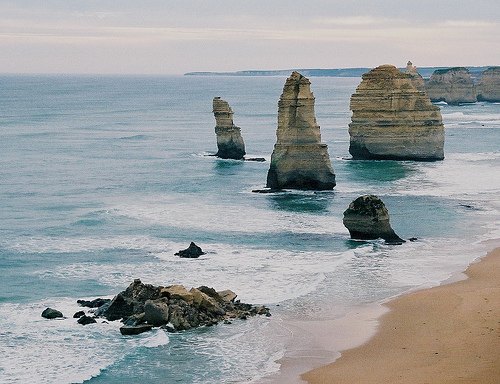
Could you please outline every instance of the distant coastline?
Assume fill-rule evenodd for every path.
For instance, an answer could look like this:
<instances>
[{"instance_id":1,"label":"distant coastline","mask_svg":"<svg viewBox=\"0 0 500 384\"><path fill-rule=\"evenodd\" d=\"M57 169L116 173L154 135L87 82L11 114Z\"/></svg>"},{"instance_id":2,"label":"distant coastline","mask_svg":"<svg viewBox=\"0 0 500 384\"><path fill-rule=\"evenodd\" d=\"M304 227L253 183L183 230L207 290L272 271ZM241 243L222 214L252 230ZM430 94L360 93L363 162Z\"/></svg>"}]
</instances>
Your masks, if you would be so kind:
<instances>
[{"instance_id":1,"label":"distant coastline","mask_svg":"<svg viewBox=\"0 0 500 384\"><path fill-rule=\"evenodd\" d=\"M204 72L189 72L184 74L184 76L289 76L292 71L295 70L307 77L360 77L365 73L371 70L372 68L365 67L367 68L349 68L327 69L302 69L270 70L247 70L232 72L212 72L208 71ZM452 67L418 67L418 71L423 78L429 78L435 70L447 69ZM482 72L492 66L482 66L478 67L466 67L474 78L479 78ZM404 72L406 68L397 68Z\"/></svg>"}]
</instances>

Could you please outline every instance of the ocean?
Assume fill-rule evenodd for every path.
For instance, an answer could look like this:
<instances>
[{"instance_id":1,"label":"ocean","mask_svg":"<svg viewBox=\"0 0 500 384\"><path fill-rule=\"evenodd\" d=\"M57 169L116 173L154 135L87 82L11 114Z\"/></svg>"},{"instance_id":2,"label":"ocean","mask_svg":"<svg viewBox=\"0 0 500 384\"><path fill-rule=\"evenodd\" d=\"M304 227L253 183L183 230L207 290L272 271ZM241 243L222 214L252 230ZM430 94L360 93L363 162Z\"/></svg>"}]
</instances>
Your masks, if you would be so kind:
<instances>
[{"instance_id":1,"label":"ocean","mask_svg":"<svg viewBox=\"0 0 500 384\"><path fill-rule=\"evenodd\" d=\"M439 102L446 131L444 162L350 161L348 126L350 121L349 100L361 78L311 77L311 88L316 98L316 117L338 181L334 191L290 191L267 194L252 193L265 186L269 161L276 138L277 105L286 77L0 75L0 383L256 383L277 372L292 335L280 324L291 320L340 318L366 303L377 303L412 290L434 286L463 270L500 240L500 103L480 103L452 106ZM232 289L243 302L268 305L273 316L255 318L171 334L159 329L136 336L120 336L118 322L78 325L72 315L80 309L77 299L111 298L137 278L154 285L210 286L218 290ZM388 208L393 228L400 237L418 240L390 246L381 241L352 241L342 222L343 212L354 198L367 193L379 195ZM217 152L211 101L216 95L228 101L234 112L234 123L241 127L248 157L265 157L266 162L222 160L209 155ZM181 259L173 254L193 241L207 253L198 259ZM59 309L66 317L61 320L45 320L40 313L47 307Z\"/></svg>"}]
</instances>

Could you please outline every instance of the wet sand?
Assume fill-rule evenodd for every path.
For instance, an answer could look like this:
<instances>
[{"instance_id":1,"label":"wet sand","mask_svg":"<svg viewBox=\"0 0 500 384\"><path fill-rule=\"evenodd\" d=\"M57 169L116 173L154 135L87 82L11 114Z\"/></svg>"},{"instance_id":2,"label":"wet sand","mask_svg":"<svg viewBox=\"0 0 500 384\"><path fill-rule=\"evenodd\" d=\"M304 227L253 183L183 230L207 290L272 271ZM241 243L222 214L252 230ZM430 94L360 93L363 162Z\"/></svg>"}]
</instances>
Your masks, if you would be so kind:
<instances>
[{"instance_id":1,"label":"wet sand","mask_svg":"<svg viewBox=\"0 0 500 384\"><path fill-rule=\"evenodd\" d=\"M373 338L359 347L342 352L342 356L332 363L303 374L301 378L311 384L343 383L372 384L422 384L467 383L496 384L500 383L500 248L496 248L480 261L469 266L465 273L468 279L409 294L384 304L391 310L381 317L379 329Z\"/></svg>"}]
</instances>

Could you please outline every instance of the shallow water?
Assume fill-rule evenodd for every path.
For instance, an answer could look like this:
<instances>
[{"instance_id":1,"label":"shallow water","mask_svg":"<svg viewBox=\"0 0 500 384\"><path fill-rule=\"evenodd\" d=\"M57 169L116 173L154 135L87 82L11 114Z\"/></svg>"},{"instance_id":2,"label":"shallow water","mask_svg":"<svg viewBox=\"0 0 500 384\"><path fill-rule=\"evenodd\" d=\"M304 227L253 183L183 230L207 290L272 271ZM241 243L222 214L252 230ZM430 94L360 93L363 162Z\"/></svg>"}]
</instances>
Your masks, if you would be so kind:
<instances>
[{"instance_id":1,"label":"shallow water","mask_svg":"<svg viewBox=\"0 0 500 384\"><path fill-rule=\"evenodd\" d=\"M445 161L432 163L348 160L349 98L361 80L356 78L310 78L316 99L316 116L338 180L334 191L257 194L250 191L264 187L269 163L221 160L205 155L216 152L212 98L217 95L228 101L234 111L234 123L241 127L249 156L270 158L275 139L277 103L285 77L216 77L0 76L0 177L1 182L0 245L0 381L8 383L95 382L118 383L152 382L215 383L255 380L278 369L288 335L277 326L282 320L326 318L343 315L358 304L378 301L409 290L438 284L485 252L484 240L500 238L499 225L500 104L481 103L459 106L440 105L446 130ZM242 301L270 306L273 316L176 334L156 331L133 338L120 336L117 323L81 326L72 319L79 298L111 297L137 278L152 284L206 285L235 291ZM388 207L393 228L403 238L418 237L418 241L394 247L381 241L353 242L342 224L342 213L353 199L364 193L378 194ZM186 246L193 240L208 253L197 260L179 259L173 254ZM53 322L39 316L48 305L60 309L69 318Z\"/></svg>"}]
</instances>

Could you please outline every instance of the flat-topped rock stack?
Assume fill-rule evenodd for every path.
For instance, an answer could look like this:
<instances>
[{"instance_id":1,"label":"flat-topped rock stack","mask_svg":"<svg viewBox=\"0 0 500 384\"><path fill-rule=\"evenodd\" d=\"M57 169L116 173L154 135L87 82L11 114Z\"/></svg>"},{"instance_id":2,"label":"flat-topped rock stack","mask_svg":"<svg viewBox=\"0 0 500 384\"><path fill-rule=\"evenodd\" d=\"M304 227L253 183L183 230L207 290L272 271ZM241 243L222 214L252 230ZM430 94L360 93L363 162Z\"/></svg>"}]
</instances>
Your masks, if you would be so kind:
<instances>
[{"instance_id":1,"label":"flat-topped rock stack","mask_svg":"<svg viewBox=\"0 0 500 384\"><path fill-rule=\"evenodd\" d=\"M292 189L315 190L326 190L333 189L335 185L335 175L331 163L326 144L321 142L320 128L316 122L314 107L315 99L310 89L310 81L298 72L293 72L286 81L278 105L278 115L277 140L272 154L270 167L267 177L267 187L273 190L288 188Z\"/></svg>"},{"instance_id":2,"label":"flat-topped rock stack","mask_svg":"<svg viewBox=\"0 0 500 384\"><path fill-rule=\"evenodd\" d=\"M213 100L213 111L216 122L215 132L217 137L217 141L218 151L215 156L225 159L232 159L241 160L246 153L245 150L245 145L241 133L241 128L233 124L233 112L228 103L219 97L215 97Z\"/></svg>"},{"instance_id":3,"label":"flat-topped rock stack","mask_svg":"<svg viewBox=\"0 0 500 384\"><path fill-rule=\"evenodd\" d=\"M362 80L355 93L351 96L350 107L353 113L349 126L350 142L349 152L355 159L384 160L414 160L427 161L442 160L444 156L444 128L439 107L432 104L429 98L425 93L415 88L410 77L391 65L382 65L362 75Z\"/></svg>"},{"instance_id":4,"label":"flat-topped rock stack","mask_svg":"<svg viewBox=\"0 0 500 384\"><path fill-rule=\"evenodd\" d=\"M500 102L500 67L490 67L483 72L481 76L481 82L478 87L477 97L478 101Z\"/></svg>"},{"instance_id":5,"label":"flat-topped rock stack","mask_svg":"<svg viewBox=\"0 0 500 384\"><path fill-rule=\"evenodd\" d=\"M449 104L470 103L474 103L477 99L476 90L469 71L467 68L461 67L453 67L455 68L442 69L434 71L429 80L425 86L426 92L432 101L444 101Z\"/></svg>"}]
</instances>

